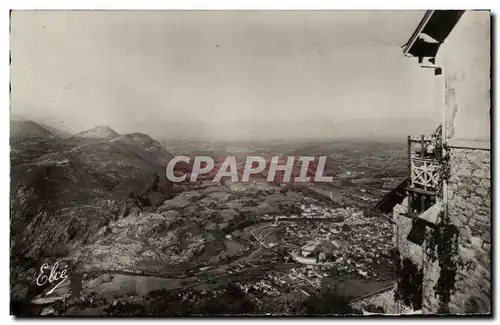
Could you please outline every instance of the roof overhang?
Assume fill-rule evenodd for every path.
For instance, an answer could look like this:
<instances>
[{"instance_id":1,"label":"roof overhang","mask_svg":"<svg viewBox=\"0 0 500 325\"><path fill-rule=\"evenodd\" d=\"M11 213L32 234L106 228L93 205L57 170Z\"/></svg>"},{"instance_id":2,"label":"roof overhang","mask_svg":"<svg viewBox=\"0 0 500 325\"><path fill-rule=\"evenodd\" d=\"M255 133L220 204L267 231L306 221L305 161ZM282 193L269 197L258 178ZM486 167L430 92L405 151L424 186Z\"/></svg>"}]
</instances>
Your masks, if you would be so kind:
<instances>
[{"instance_id":1,"label":"roof overhang","mask_svg":"<svg viewBox=\"0 0 500 325\"><path fill-rule=\"evenodd\" d=\"M377 204L374 208L375 209L385 214L392 213L394 206L402 202L406 196L406 192L405 187L407 186L409 179L407 178L402 181L398 186L384 196Z\"/></svg>"},{"instance_id":2,"label":"roof overhang","mask_svg":"<svg viewBox=\"0 0 500 325\"><path fill-rule=\"evenodd\" d=\"M440 46L448 36L464 12L464 10L427 10L422 19L408 41L403 47L403 52L405 56L410 56L422 58L427 57L435 57Z\"/></svg>"}]
</instances>

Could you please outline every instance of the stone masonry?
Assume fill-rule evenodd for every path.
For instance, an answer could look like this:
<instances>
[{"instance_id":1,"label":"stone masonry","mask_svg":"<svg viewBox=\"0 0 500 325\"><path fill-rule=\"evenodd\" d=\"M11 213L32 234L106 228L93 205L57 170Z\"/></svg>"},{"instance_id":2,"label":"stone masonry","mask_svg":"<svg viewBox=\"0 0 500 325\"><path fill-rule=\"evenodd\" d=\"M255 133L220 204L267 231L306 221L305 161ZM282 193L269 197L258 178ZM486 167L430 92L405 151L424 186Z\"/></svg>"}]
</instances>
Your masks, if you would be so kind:
<instances>
[{"instance_id":1,"label":"stone masonry","mask_svg":"<svg viewBox=\"0 0 500 325\"><path fill-rule=\"evenodd\" d=\"M458 228L459 261L454 288L449 306L449 312L455 314L490 313L491 291L491 260L490 256L491 240L491 217L490 152L486 150L450 148L450 177L448 181L448 215L452 224ZM439 312L440 304L439 298L435 294L434 288L440 275L440 269L437 261L433 261L424 253L426 243L421 247L407 240L412 224L410 219L403 215L406 211L407 199L394 207L394 241L402 259L407 257L420 268L422 268L424 275L422 286L423 295L422 310L423 314L435 314Z\"/></svg>"},{"instance_id":2,"label":"stone masonry","mask_svg":"<svg viewBox=\"0 0 500 325\"><path fill-rule=\"evenodd\" d=\"M410 233L413 224L412 219L404 215L408 210L408 198L405 198L401 204L396 205L393 209L393 220L394 222L393 229L395 245L399 252L401 259L408 258L417 266L422 269L423 261L423 249L422 247L407 240L408 234Z\"/></svg>"},{"instance_id":3,"label":"stone masonry","mask_svg":"<svg viewBox=\"0 0 500 325\"><path fill-rule=\"evenodd\" d=\"M453 314L463 314L486 313L490 312L491 292L490 274L491 270L490 246L491 242L491 216L490 212L491 200L490 177L490 152L486 150L451 148L450 153L450 178L448 182L448 215L450 222L458 228L459 232L458 244L459 262L455 279L454 289L449 306L449 312ZM440 269L437 261L432 263L427 257L424 264L423 297L423 313L438 313L440 304L439 300L435 295L434 287L440 275Z\"/></svg>"},{"instance_id":4,"label":"stone masonry","mask_svg":"<svg viewBox=\"0 0 500 325\"><path fill-rule=\"evenodd\" d=\"M490 254L491 242L491 193L490 176L491 172L490 161L490 151L458 148L451 148L450 153L450 178L448 182L448 215L451 221L460 231L458 242L460 263L455 281L455 289L449 307L451 313L490 313L491 295L491 258Z\"/></svg>"}]
</instances>

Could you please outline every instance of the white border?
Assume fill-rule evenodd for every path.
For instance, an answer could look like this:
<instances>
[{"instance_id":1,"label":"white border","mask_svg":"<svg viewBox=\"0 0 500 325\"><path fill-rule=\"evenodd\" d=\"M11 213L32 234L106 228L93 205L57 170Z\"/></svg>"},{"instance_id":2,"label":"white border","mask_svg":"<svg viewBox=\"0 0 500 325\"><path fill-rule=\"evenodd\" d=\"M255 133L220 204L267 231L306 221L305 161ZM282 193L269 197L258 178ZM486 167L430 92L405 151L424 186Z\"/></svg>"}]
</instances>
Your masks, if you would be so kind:
<instances>
[{"instance_id":1,"label":"white border","mask_svg":"<svg viewBox=\"0 0 500 325\"><path fill-rule=\"evenodd\" d=\"M5 224L1 227L3 242L1 246L2 258L2 286L0 291L3 296L1 313L9 325L15 321L9 314L9 253L8 248L10 244L9 238L9 176L10 172L9 149L9 115L8 111L9 103L9 68L8 63L9 35L9 9L200 9L232 9L303 10L326 9L465 9L493 9L493 12L498 12L498 1L489 0L482 1L478 0L472 1L457 0L453 1L419 0L395 1L362 1L358 0L340 1L297 0L279 1L264 0L228 1L213 0L209 1L198 0L158 1L147 0L133 1L120 1L98 0L76 1L63 0L55 1L13 1L2 1L2 10L0 15L2 30L0 37L2 48L0 59L2 76L2 83L0 99L3 106L0 131L0 147L2 154L0 158L2 170L1 174L1 191L0 198L3 210L1 221ZM87 319L82 323L97 324L108 322L117 322L117 320ZM251 322L270 323L269 319L256 319ZM223 319L211 320L201 319L198 321L211 322L219 322ZM350 324L364 321L360 319L349 319ZM166 322L179 322L179 320L167 319L157 321ZM498 234L498 221L496 221L494 233ZM498 250L495 249L495 261L498 261ZM494 276L497 281L498 268L496 266ZM449 319L440 321L451 323L456 320ZM335 319L334 322L345 322L345 319ZM498 42L498 32L495 32L495 42ZM494 141L495 146L494 150L497 151L498 141ZM498 189L496 177L493 184ZM290 322L291 318L278 320ZM500 194L496 190L495 200ZM125 320L139 323L139 320ZM195 320L181 320L185 322L192 322ZM235 321L234 317L225 321ZM477 322L469 318L468 322ZM28 324L35 321L23 321ZM300 321L309 321L309 319L301 319ZM70 322L68 318L62 322ZM499 298L495 293L492 297ZM496 93L492 88L492 95ZM332 318L324 320L330 322ZM500 170L496 165L495 170ZM494 27L496 31L498 23Z\"/></svg>"},{"instance_id":2,"label":"white border","mask_svg":"<svg viewBox=\"0 0 500 325\"><path fill-rule=\"evenodd\" d=\"M326 9L346 10L350 9L357 10L385 9L389 10L430 9L488 9L494 7L495 1L491 0L484 0L466 1L460 0L451 2L447 1L428 0L414 1L416 0L396 1L387 1L383 2L379 1L355 0L344 1L326 0L232 0L214 0L210 1L202 0L142 0L138 1L116 0L95 0L79 1L57 0L46 1L42 2L34 0L4 1L4 3L11 4L6 8L17 9L131 9L196 9L201 10L205 9L218 10L238 9L297 10Z\"/></svg>"}]
</instances>

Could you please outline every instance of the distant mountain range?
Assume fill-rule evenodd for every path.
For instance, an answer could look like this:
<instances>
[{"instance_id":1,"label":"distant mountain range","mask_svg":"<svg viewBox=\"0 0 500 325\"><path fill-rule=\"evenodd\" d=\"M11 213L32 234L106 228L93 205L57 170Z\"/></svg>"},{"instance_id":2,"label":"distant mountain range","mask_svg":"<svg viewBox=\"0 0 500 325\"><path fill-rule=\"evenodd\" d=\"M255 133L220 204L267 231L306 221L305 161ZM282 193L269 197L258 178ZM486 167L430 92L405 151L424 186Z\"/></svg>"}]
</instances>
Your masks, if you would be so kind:
<instances>
[{"instance_id":1,"label":"distant mountain range","mask_svg":"<svg viewBox=\"0 0 500 325\"><path fill-rule=\"evenodd\" d=\"M81 132L75 135L70 133L48 125L44 123L32 121L27 119L18 118L10 120L10 134L12 138L20 139L27 138L38 138L42 139L61 138L67 138L71 137L95 139L110 139L120 135L108 126L103 125L99 125L93 128Z\"/></svg>"},{"instance_id":2,"label":"distant mountain range","mask_svg":"<svg viewBox=\"0 0 500 325\"><path fill-rule=\"evenodd\" d=\"M274 121L259 121L246 124L242 123L236 124L230 122L220 123L206 123L197 121L171 121L151 120L146 123L136 125L137 129L147 133L160 141L171 140L227 141L225 140L246 141L281 140L285 139L292 140L337 140L344 139L405 141L407 135L413 135L428 134L433 132L441 121L432 117L418 118L402 118L398 117L390 118L371 118L367 117L347 120L339 119L306 119L301 123L285 120L278 123ZM80 132L71 134L49 123L42 123L38 121L23 120L11 122L11 137L47 137L46 131L59 138L66 138L70 137L111 139L120 135L108 126L102 125Z\"/></svg>"}]
</instances>

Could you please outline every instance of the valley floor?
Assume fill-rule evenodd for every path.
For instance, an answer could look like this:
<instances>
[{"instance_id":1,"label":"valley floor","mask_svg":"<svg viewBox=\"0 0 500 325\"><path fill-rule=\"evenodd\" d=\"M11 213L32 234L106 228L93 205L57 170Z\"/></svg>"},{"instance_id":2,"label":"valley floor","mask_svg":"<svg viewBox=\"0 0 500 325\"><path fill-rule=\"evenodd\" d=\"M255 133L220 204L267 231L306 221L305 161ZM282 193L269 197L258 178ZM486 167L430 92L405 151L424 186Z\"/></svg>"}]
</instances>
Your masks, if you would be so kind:
<instances>
[{"instance_id":1,"label":"valley floor","mask_svg":"<svg viewBox=\"0 0 500 325\"><path fill-rule=\"evenodd\" d=\"M94 242L76 247L70 257L80 265L78 271L83 275L82 288L78 298L69 298L71 280L55 290L50 296L40 296L32 302L45 305L37 311L44 314L81 315L133 315L219 314L225 311L199 306L201 302L222 299L231 292L242 305L234 308L230 314L295 313L291 306L300 305L328 286L348 301L387 287L393 284L391 227L387 220L368 216L358 207L341 205L326 195L318 195L318 188L295 188L285 191L278 186L259 180L249 183L220 184L209 181L196 185L187 185L179 195L164 202L157 210L135 214L114 221L102 228Z\"/></svg>"}]
</instances>

